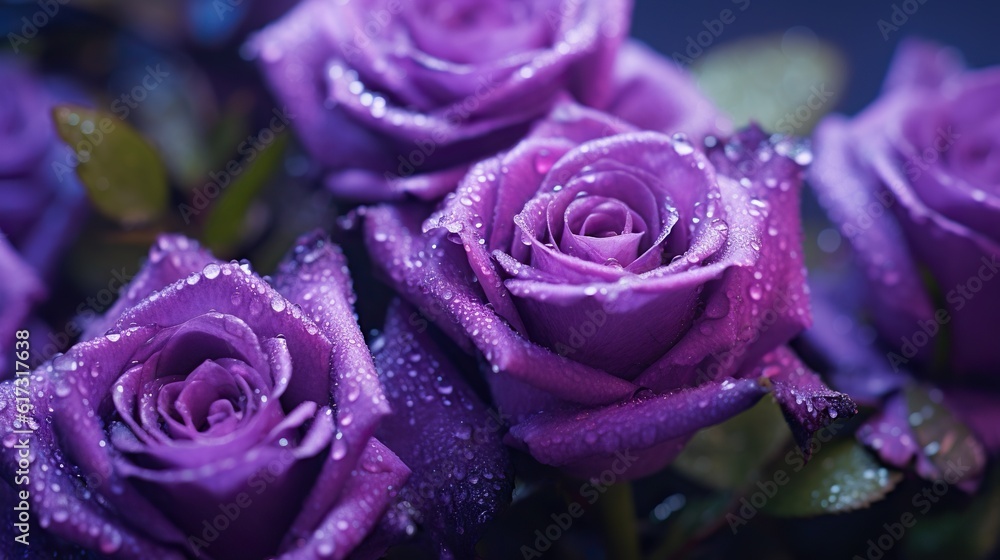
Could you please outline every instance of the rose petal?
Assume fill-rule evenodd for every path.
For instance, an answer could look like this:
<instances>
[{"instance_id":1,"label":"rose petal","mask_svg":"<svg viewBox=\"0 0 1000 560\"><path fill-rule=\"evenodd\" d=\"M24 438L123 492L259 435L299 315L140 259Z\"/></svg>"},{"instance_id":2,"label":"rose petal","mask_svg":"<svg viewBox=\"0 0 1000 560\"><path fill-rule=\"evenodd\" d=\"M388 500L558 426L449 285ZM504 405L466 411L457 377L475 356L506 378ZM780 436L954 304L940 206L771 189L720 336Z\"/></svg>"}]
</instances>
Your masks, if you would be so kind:
<instances>
[{"instance_id":1,"label":"rose petal","mask_svg":"<svg viewBox=\"0 0 1000 560\"><path fill-rule=\"evenodd\" d=\"M392 449L414 472L399 497L417 511L422 525L428 529L433 539L462 558L470 555L488 523L509 503L513 484L513 474L508 455L501 439L502 424L490 414L427 334L414 329L406 320L415 309L396 300L390 307L382 336L373 342L376 362L394 413L384 420L377 431L379 439Z\"/></svg>"},{"instance_id":2,"label":"rose petal","mask_svg":"<svg viewBox=\"0 0 1000 560\"><path fill-rule=\"evenodd\" d=\"M639 478L661 468L678 454L686 440L698 430L720 422L750 408L767 390L754 380L723 379L706 383L698 387L664 394L646 392L631 399L605 407L541 412L512 426L507 442L530 452L532 456L543 463L559 467L579 477L590 477L608 468L627 479Z\"/></svg>"},{"instance_id":3,"label":"rose petal","mask_svg":"<svg viewBox=\"0 0 1000 560\"><path fill-rule=\"evenodd\" d=\"M884 132L897 152L913 192L924 204L952 220L1000 243L1000 232L995 217L1000 210L1000 170L990 152L1000 141L990 120L1000 121L1000 111L996 110L994 100L1000 88L1000 70L979 72L951 82L952 87L940 92L896 96L894 103L908 105L901 122L889 122Z\"/></svg>"},{"instance_id":4,"label":"rose petal","mask_svg":"<svg viewBox=\"0 0 1000 560\"><path fill-rule=\"evenodd\" d=\"M183 543L183 537L178 529L144 499L113 465L106 451L107 437L93 410L101 403L90 403L88 399L107 394L117 372L124 368L130 357L151 334L150 328L137 328L130 329L127 334L97 339L76 345L64 356L60 356L36 371L32 381L40 387L33 403L35 410L51 410L52 424L44 423L44 432L37 433L39 462L62 463L68 461L77 468L75 478L64 474L63 467L53 468L56 481L66 475L65 487L67 492L38 493L39 500L52 500L72 508L89 507L92 493L100 494L114 511L129 511L132 516L107 528L107 538L120 543L125 531L149 536L157 543ZM87 527L78 527L77 518L65 524L66 531L73 531L74 542L93 543L97 535L88 534ZM4 422L13 422L15 407L9 406L10 413L3 414ZM76 499L70 501L69 492L77 492Z\"/></svg>"},{"instance_id":5,"label":"rose petal","mask_svg":"<svg viewBox=\"0 0 1000 560\"><path fill-rule=\"evenodd\" d=\"M344 559L369 534L409 476L410 471L391 451L373 438L369 441L360 458L358 468L352 471L332 510L327 514L305 543L279 556L279 560L311 560L315 558Z\"/></svg>"},{"instance_id":6,"label":"rose petal","mask_svg":"<svg viewBox=\"0 0 1000 560\"><path fill-rule=\"evenodd\" d=\"M161 290L181 279L200 271L210 263L219 263L209 252L201 248L198 243L179 235L161 235L150 250L148 260L143 267L122 291L118 299L101 318L88 325L81 336L80 340L88 340L103 334L114 326L123 312L131 308L154 292Z\"/></svg>"},{"instance_id":7,"label":"rose petal","mask_svg":"<svg viewBox=\"0 0 1000 560\"><path fill-rule=\"evenodd\" d=\"M275 377L266 383L250 380L257 392L250 395L253 400L245 405L253 412L241 424L241 428L218 437L196 433L189 439L165 434L159 427L161 420L159 413L150 406L137 401L154 392L146 385L156 372L132 370L115 381L115 391L108 388L120 417L129 428L132 436L144 443L142 447L132 449L139 457L144 466L160 468L194 468L251 451L283 418L281 398L292 378L292 361L285 339L268 339L257 352L261 353L261 365L248 369L254 373L265 372ZM143 370L152 362L140 353L132 356L143 362ZM232 317L224 319L228 326L233 324ZM211 314L202 317L214 319ZM183 325L190 325L198 319ZM163 335L159 333L153 340ZM140 375L149 377L144 380ZM225 375L234 375L227 371Z\"/></svg>"},{"instance_id":8,"label":"rose petal","mask_svg":"<svg viewBox=\"0 0 1000 560\"><path fill-rule=\"evenodd\" d=\"M883 91L888 92L896 90L923 88L936 88L949 79L958 75L966 68L959 51L933 42L910 38L906 38L901 41L890 65L890 69L883 85Z\"/></svg>"},{"instance_id":9,"label":"rose petal","mask_svg":"<svg viewBox=\"0 0 1000 560\"><path fill-rule=\"evenodd\" d=\"M807 459L811 456L812 450L809 442L814 433L832 423L837 419L845 420L857 413L857 406L848 395L830 390L817 375L809 370L788 347L780 347L764 357L759 366L761 374L772 383L774 396L780 406L795 439Z\"/></svg>"},{"instance_id":10,"label":"rose petal","mask_svg":"<svg viewBox=\"0 0 1000 560\"><path fill-rule=\"evenodd\" d=\"M350 479L350 470L344 466L356 463L380 421L391 411L385 399L371 355L357 324L352 306L355 298L344 255L321 231L302 236L279 267L275 280L277 289L302 307L303 314L313 320L323 335L333 342L334 348L328 371L333 378L333 402L337 403L338 432L333 451L324 467L323 473L285 540L286 547L297 538L303 538L326 516L343 487Z\"/></svg>"},{"instance_id":11,"label":"rose petal","mask_svg":"<svg viewBox=\"0 0 1000 560\"><path fill-rule=\"evenodd\" d=\"M855 257L869 280L870 300L873 320L889 340L897 340L903 336L910 336L917 321L933 320L933 306L921 283L915 262L906 249L907 244L900 226L893 218L891 210L898 203L892 192L879 186L877 179L853 151L855 139L847 122L840 117L829 117L820 123L815 133L816 159L810 171L810 182L830 217L851 244Z\"/></svg>"},{"instance_id":12,"label":"rose petal","mask_svg":"<svg viewBox=\"0 0 1000 560\"><path fill-rule=\"evenodd\" d=\"M395 286L414 304L427 316L431 318L457 341L471 341L497 369L570 401L590 404L609 403L630 396L638 387L601 371L573 362L546 350L521 337L487 306L468 278L464 250L449 243L437 244L434 237L421 235L419 225L421 207L406 206L397 208L381 206L368 209L366 220L366 242L376 263L382 263Z\"/></svg>"},{"instance_id":13,"label":"rose petal","mask_svg":"<svg viewBox=\"0 0 1000 560\"><path fill-rule=\"evenodd\" d=\"M118 320L116 328L123 331L131 324L145 325L154 324L164 327L181 324L200 314L203 310L212 309L219 314L237 317L246 324L257 337L263 339L284 337L295 360L295 369L298 373L291 381L282 401L286 408L293 408L302 402L320 400L320 395L330 395L333 381L329 374L331 346L329 340L312 322L303 318L300 309L243 266L229 263L220 264L210 263L199 273L195 273L188 280L176 282L127 310Z\"/></svg>"},{"instance_id":14,"label":"rose petal","mask_svg":"<svg viewBox=\"0 0 1000 560\"><path fill-rule=\"evenodd\" d=\"M364 202L403 200L409 195L424 200L436 200L453 191L468 171L466 166L459 166L438 171L415 174L415 169L399 164L394 173L380 174L365 170L353 169L328 174L323 181L328 189L349 200Z\"/></svg>"},{"instance_id":15,"label":"rose petal","mask_svg":"<svg viewBox=\"0 0 1000 560\"><path fill-rule=\"evenodd\" d=\"M872 449L877 453L882 461L898 468L904 468L909 467L914 458L922 452L907 419L909 414L905 398L900 394L895 394L886 400L881 410L857 430L857 437L860 442Z\"/></svg>"},{"instance_id":16,"label":"rose petal","mask_svg":"<svg viewBox=\"0 0 1000 560\"><path fill-rule=\"evenodd\" d=\"M884 149L875 145L865 145L864 149L873 150L871 163L874 171L909 215L900 221L914 259L925 264L942 287L954 295L950 290L959 286L964 286L974 278L981 282L992 279L1000 270L1000 244L962 224L952 221L916 197L898 165L890 160ZM950 363L958 375L985 375L1000 358L1000 349L992 342L993 338L983 325L990 324L1000 306L1000 290L993 289L974 294L975 302L964 296L958 299L962 302L948 301L952 317L952 341ZM921 317L922 321L901 325L902 332L893 341L912 337L926 322L939 323L936 318Z\"/></svg>"},{"instance_id":17,"label":"rose petal","mask_svg":"<svg viewBox=\"0 0 1000 560\"><path fill-rule=\"evenodd\" d=\"M532 33L515 35L520 38L550 39L541 46L494 58L486 54L520 42L496 41L504 26L491 25L490 34L464 28L457 36L470 34L492 46L488 49L451 48L452 56L442 58L424 50L419 45L430 46L435 54L445 45L456 45L456 33L438 33L416 22L426 15L416 7L403 6L402 13L390 14L379 37L366 38L360 45L355 32L366 25L371 13L355 4L338 5L323 1L305 1L251 39L248 47L257 55L276 96L296 111L296 129L310 153L327 167L369 170L399 176L466 166L471 161L511 145L523 136L531 121L546 112L566 91L591 104L604 105L610 97L610 75L616 50L627 30L628 2L561 2L555 10L536 10L561 14L556 28L539 19L526 22ZM372 189L361 193L356 177L340 177L327 182L338 194L371 200L397 197L415 185L370 184ZM475 63L461 62L470 56L486 58ZM420 158L407 158L416 148ZM471 12L484 9L480 3Z\"/></svg>"},{"instance_id":18,"label":"rose petal","mask_svg":"<svg viewBox=\"0 0 1000 560\"><path fill-rule=\"evenodd\" d=\"M3 132L3 143L15 149L6 149L0 157L0 175L7 176L28 172L45 153L56 138L51 123L51 117L48 113L53 100L38 81L27 70L22 64L5 57L0 63L0 81L8 86L4 88L0 114L0 128Z\"/></svg>"},{"instance_id":19,"label":"rose petal","mask_svg":"<svg viewBox=\"0 0 1000 560\"><path fill-rule=\"evenodd\" d=\"M727 135L730 131L730 125L714 106L709 99L700 92L691 76L642 43L629 39L620 48L615 63L614 78L615 98L604 108L610 113L647 130L655 130L670 134L681 132L698 141L709 135Z\"/></svg>"},{"instance_id":20,"label":"rose petal","mask_svg":"<svg viewBox=\"0 0 1000 560\"><path fill-rule=\"evenodd\" d=\"M46 291L41 281L32 270L9 244L5 236L0 231L0 271L4 276L4 281L0 287L0 357L7 359L7 351L14 349L14 335L17 330L24 327L32 306L45 297ZM9 366L0 376L0 378L8 378L12 372Z\"/></svg>"},{"instance_id":21,"label":"rose petal","mask_svg":"<svg viewBox=\"0 0 1000 560\"><path fill-rule=\"evenodd\" d=\"M709 149L709 158L715 168L721 209L709 208L699 225L702 229L692 235L697 247L678 261L685 262L706 252L697 248L700 243L724 243L723 247L707 255L706 260L681 273L668 274L669 267L655 277L642 280L643 291L663 290L670 283L688 282L695 286L705 285L709 279L720 278L705 296L704 308L684 335L662 358L648 368L636 381L659 392L729 376L740 377L752 370L766 353L787 342L810 323L803 264L800 250L799 191L802 168L800 147L790 140L770 136L753 126Z\"/></svg>"}]
</instances>

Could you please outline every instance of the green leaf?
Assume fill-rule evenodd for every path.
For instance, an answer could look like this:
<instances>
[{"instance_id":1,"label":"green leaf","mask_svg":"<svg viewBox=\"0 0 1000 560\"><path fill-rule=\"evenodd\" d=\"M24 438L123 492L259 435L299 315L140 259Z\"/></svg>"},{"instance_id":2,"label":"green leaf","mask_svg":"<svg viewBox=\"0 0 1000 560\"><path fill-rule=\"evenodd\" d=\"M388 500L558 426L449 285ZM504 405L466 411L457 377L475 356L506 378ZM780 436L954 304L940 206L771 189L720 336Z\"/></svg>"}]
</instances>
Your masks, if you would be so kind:
<instances>
[{"instance_id":1,"label":"green leaf","mask_svg":"<svg viewBox=\"0 0 1000 560\"><path fill-rule=\"evenodd\" d=\"M253 119L249 114L252 109L242 96L234 95L226 104L219 118L212 127L208 135L208 148L202 158L205 165L200 171L199 179L215 168L223 166L232 156L234 148L251 133L247 124ZM199 186L196 182L192 187Z\"/></svg>"},{"instance_id":2,"label":"green leaf","mask_svg":"<svg viewBox=\"0 0 1000 560\"><path fill-rule=\"evenodd\" d=\"M905 557L915 560L928 560L951 557L973 560L986 558L988 554L996 548L1000 534L1000 467L995 467L983 493L975 498L969 506L960 511L951 509L917 521L918 530L910 531L904 542Z\"/></svg>"},{"instance_id":3,"label":"green leaf","mask_svg":"<svg viewBox=\"0 0 1000 560\"><path fill-rule=\"evenodd\" d=\"M766 130L806 137L819 118L833 109L845 88L846 65L843 56L833 45L817 39L815 35L803 28L793 28L782 35L759 36L735 41L713 48L696 62L693 70L706 94L731 116L736 126L742 126L752 120L757 122Z\"/></svg>"},{"instance_id":4,"label":"green leaf","mask_svg":"<svg viewBox=\"0 0 1000 560\"><path fill-rule=\"evenodd\" d=\"M639 543L637 538L638 532L631 483L626 480L612 485L608 488L600 502L606 537L611 550L615 550L616 557L625 560L639 560L640 556Z\"/></svg>"},{"instance_id":5,"label":"green leaf","mask_svg":"<svg viewBox=\"0 0 1000 560\"><path fill-rule=\"evenodd\" d=\"M904 393L909 413L908 421L918 443L931 462L943 476L963 475L956 481L979 479L984 469L986 462L985 450L967 427L951 414L948 408L941 404L943 397L939 390L913 385L907 388ZM957 473L955 465L965 470Z\"/></svg>"},{"instance_id":6,"label":"green leaf","mask_svg":"<svg viewBox=\"0 0 1000 560\"><path fill-rule=\"evenodd\" d=\"M784 447L790 438L790 433L778 407L772 398L764 398L754 407L723 423L700 431L692 438L674 464L677 469L688 477L714 489L739 489L758 479L761 468L776 452Z\"/></svg>"},{"instance_id":7,"label":"green leaf","mask_svg":"<svg viewBox=\"0 0 1000 560\"><path fill-rule=\"evenodd\" d=\"M902 474L883 467L853 439L840 439L825 443L805 466L796 459L789 460L789 454L784 460L773 465L767 472L774 473L766 480L780 482L779 471L783 471L788 481L784 484L779 484L774 496L768 499L762 510L774 516L797 517L812 516L830 513L840 513L861 509L882 498L895 487L902 478Z\"/></svg>"},{"instance_id":8,"label":"green leaf","mask_svg":"<svg viewBox=\"0 0 1000 560\"><path fill-rule=\"evenodd\" d=\"M217 252L223 252L239 244L244 235L247 214L252 204L275 171L281 166L289 138L288 134L279 134L271 144L262 150L256 158L242 162L242 171L223 192L219 199L213 206L205 223L202 237L205 244Z\"/></svg>"},{"instance_id":9,"label":"green leaf","mask_svg":"<svg viewBox=\"0 0 1000 560\"><path fill-rule=\"evenodd\" d=\"M93 205L102 214L127 226L151 222L164 212L169 196L166 172L158 154L142 136L127 123L105 112L73 105L59 105L52 110L58 134L73 150L80 163L76 167L76 173L85 187ZM64 165L66 173L69 167Z\"/></svg>"}]
</instances>

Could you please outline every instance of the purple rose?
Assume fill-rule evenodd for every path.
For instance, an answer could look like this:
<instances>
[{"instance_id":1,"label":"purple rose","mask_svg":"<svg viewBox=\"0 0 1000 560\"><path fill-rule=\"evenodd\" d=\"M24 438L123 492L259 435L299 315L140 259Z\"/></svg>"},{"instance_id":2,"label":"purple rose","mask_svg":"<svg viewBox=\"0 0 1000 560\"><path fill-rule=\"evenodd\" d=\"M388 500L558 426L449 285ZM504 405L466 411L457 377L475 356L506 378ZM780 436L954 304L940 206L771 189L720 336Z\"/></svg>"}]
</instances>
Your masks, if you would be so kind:
<instances>
[{"instance_id":1,"label":"purple rose","mask_svg":"<svg viewBox=\"0 0 1000 560\"><path fill-rule=\"evenodd\" d=\"M81 102L80 96L65 85L53 82L45 83L16 61L0 57L0 81L4 86L0 91L0 171L0 229L28 263L44 276L52 272L59 253L79 224L84 201L84 192L71 168L64 164L70 149L57 138L51 112L53 107L60 102Z\"/></svg>"},{"instance_id":2,"label":"purple rose","mask_svg":"<svg viewBox=\"0 0 1000 560\"><path fill-rule=\"evenodd\" d=\"M396 506L386 517L419 520L440 558L471 558L488 522L510 502L514 479L507 450L502 441L505 417L496 410L487 411L460 374L429 335L410 320L416 311L396 300L391 305L382 335L371 343L374 356L393 414L381 423L376 436L400 456L413 471L413 475L402 489Z\"/></svg>"},{"instance_id":3,"label":"purple rose","mask_svg":"<svg viewBox=\"0 0 1000 560\"><path fill-rule=\"evenodd\" d=\"M14 330L25 327L34 305L46 296L45 281L53 271L61 251L81 224L85 209L84 192L71 168L61 166L70 150L56 138L51 111L57 100L71 99L79 103L79 96L69 88L57 83L45 83L14 59L0 58L0 122L0 273L5 279L0 289L0 357L8 364L7 353L14 341ZM0 378L10 377L6 368Z\"/></svg>"},{"instance_id":4,"label":"purple rose","mask_svg":"<svg viewBox=\"0 0 1000 560\"><path fill-rule=\"evenodd\" d=\"M635 453L625 476L636 477L657 470L671 460L695 431L724 420L749 407L771 388L800 442L833 418L854 412L850 399L827 389L783 345L809 323L800 240L798 209L801 165L809 155L797 145L750 128L725 142L709 137L707 156L682 137L642 131L593 110L567 103L560 105L511 151L478 163L429 220L423 204L367 208L366 236L370 251L392 285L421 309L409 320L423 329L432 320L467 348L478 350L489 364L485 372L498 406L513 419L508 441L546 463L585 477L622 462L622 452Z\"/></svg>"},{"instance_id":5,"label":"purple rose","mask_svg":"<svg viewBox=\"0 0 1000 560\"><path fill-rule=\"evenodd\" d=\"M148 263L96 330L107 333L86 339L23 379L0 384L0 432L30 428L30 495L32 514L46 533L113 558L345 558L373 532L410 472L400 459L372 435L390 411L369 352L352 314L350 283L341 252L318 236L304 239L277 272L273 288L243 264L218 262L186 237L163 236L151 251ZM4 452L0 466L5 479L16 486L17 454Z\"/></svg>"},{"instance_id":6,"label":"purple rose","mask_svg":"<svg viewBox=\"0 0 1000 560\"><path fill-rule=\"evenodd\" d=\"M1000 147L1000 68L968 72L954 51L931 43L910 40L902 44L893 63L881 97L853 120L840 116L825 118L816 131L817 158L810 179L829 215L850 243L857 271L843 273L850 279L821 288L827 299L816 306L825 315L808 337L818 353L830 357L835 384L860 400L886 406L859 434L889 462L901 466L916 458L922 475L938 477L912 432L901 390L911 386L912 376L937 383L946 391L931 391L971 427L988 449L1000 450L1000 401L996 368L1000 354L995 338L1000 304L1000 168L996 154ZM860 307L867 307L871 325L861 320Z\"/></svg>"},{"instance_id":7,"label":"purple rose","mask_svg":"<svg viewBox=\"0 0 1000 560\"><path fill-rule=\"evenodd\" d=\"M5 237L0 232L0 274L3 274L4 280L0 285L0 357L4 364L10 364L10 350L14 347L16 331L25 327L33 305L43 298L46 292L44 285L35 272L10 245ZM0 374L0 379L5 379L12 376L12 372L6 366Z\"/></svg>"},{"instance_id":8,"label":"purple rose","mask_svg":"<svg viewBox=\"0 0 1000 560\"><path fill-rule=\"evenodd\" d=\"M452 189L470 163L512 145L565 94L584 104L612 111L647 127L702 136L720 125L714 110L698 93L687 76L640 45L629 43L620 48L631 9L628 0L553 0L531 3L484 0L403 2L399 0L344 2L305 0L282 19L257 35L249 43L277 97L297 115L296 130L311 155L331 172L326 184L340 196L360 200L391 200L409 195L434 200Z\"/></svg>"}]
</instances>

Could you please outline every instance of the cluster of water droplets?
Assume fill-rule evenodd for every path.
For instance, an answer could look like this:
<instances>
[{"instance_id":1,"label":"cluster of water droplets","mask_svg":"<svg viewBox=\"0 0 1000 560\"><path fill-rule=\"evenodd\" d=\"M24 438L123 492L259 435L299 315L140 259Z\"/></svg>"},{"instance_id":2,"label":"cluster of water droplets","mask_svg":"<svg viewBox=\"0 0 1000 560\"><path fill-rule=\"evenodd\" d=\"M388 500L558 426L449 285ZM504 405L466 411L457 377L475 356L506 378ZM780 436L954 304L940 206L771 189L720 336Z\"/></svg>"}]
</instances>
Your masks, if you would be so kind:
<instances>
[{"instance_id":1,"label":"cluster of water droplets","mask_svg":"<svg viewBox=\"0 0 1000 560\"><path fill-rule=\"evenodd\" d=\"M78 534L82 540L92 539L95 549L105 554L112 554L127 550L138 553L134 542L122 533L117 523L110 521L103 512L107 502L98 491L119 495L124 491L121 481L109 477L109 473L86 472L68 461L60 448L53 420L60 397L52 395L56 391L48 380L63 376L66 371L79 371L83 363L61 355L58 373L50 362L33 372L30 379L35 392L31 395L32 411L25 422L13 420L10 427L16 430L31 430L31 435L8 433L0 441L5 452L10 452L25 439L29 440L27 479L36 520L42 529L53 530L57 527L68 534ZM16 406L11 383L0 386L0 411ZM69 385L64 385L58 392L69 395ZM76 422L82 420L74 415Z\"/></svg>"},{"instance_id":2,"label":"cluster of water droplets","mask_svg":"<svg viewBox=\"0 0 1000 560\"><path fill-rule=\"evenodd\" d=\"M492 420L458 373L432 346L429 337L403 328L403 318L397 315L388 322L386 331L374 341L373 349L393 416L385 421L378 434L415 472L401 495L414 518L446 538L478 526L469 516L491 518L497 512L505 492L509 493L512 482L505 449L501 441L503 425Z\"/></svg>"},{"instance_id":3,"label":"cluster of water droplets","mask_svg":"<svg viewBox=\"0 0 1000 560\"><path fill-rule=\"evenodd\" d=\"M899 478L854 447L846 452L853 464L843 465L844 458L824 457L811 469L816 469L822 476L816 488L809 493L809 500L823 511L828 512L851 511L865 506L873 500L873 496L887 493L896 483Z\"/></svg>"}]
</instances>

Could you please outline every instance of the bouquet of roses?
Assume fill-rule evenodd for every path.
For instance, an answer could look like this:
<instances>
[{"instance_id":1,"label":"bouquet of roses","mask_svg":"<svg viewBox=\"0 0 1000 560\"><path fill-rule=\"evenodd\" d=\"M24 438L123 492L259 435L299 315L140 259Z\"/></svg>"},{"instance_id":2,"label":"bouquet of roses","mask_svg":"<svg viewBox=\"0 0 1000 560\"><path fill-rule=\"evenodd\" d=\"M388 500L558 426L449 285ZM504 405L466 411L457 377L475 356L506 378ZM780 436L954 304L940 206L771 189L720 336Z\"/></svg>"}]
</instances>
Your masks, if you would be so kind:
<instances>
[{"instance_id":1,"label":"bouquet of roses","mask_svg":"<svg viewBox=\"0 0 1000 560\"><path fill-rule=\"evenodd\" d=\"M1000 449L1000 351L995 345L1000 303L1000 233L992 216L1000 211L1000 70L968 70L957 51L915 38L899 44L878 98L853 118L831 114L829 94L795 75L841 75L839 54L813 35L744 41L736 50L710 46L750 5L736 1L687 39L685 53L664 54L628 36L634 8L627 0L472 1L310 0L278 3L186 0L175 5L41 1L5 13L12 52L0 58L0 480L1 558L313 559L328 558L620 558L811 557L925 558L947 548L965 558L987 558L1000 533L1000 477L991 460ZM799 106L744 75L776 73L808 94ZM103 53L102 64L77 53Z\"/></svg>"}]
</instances>

